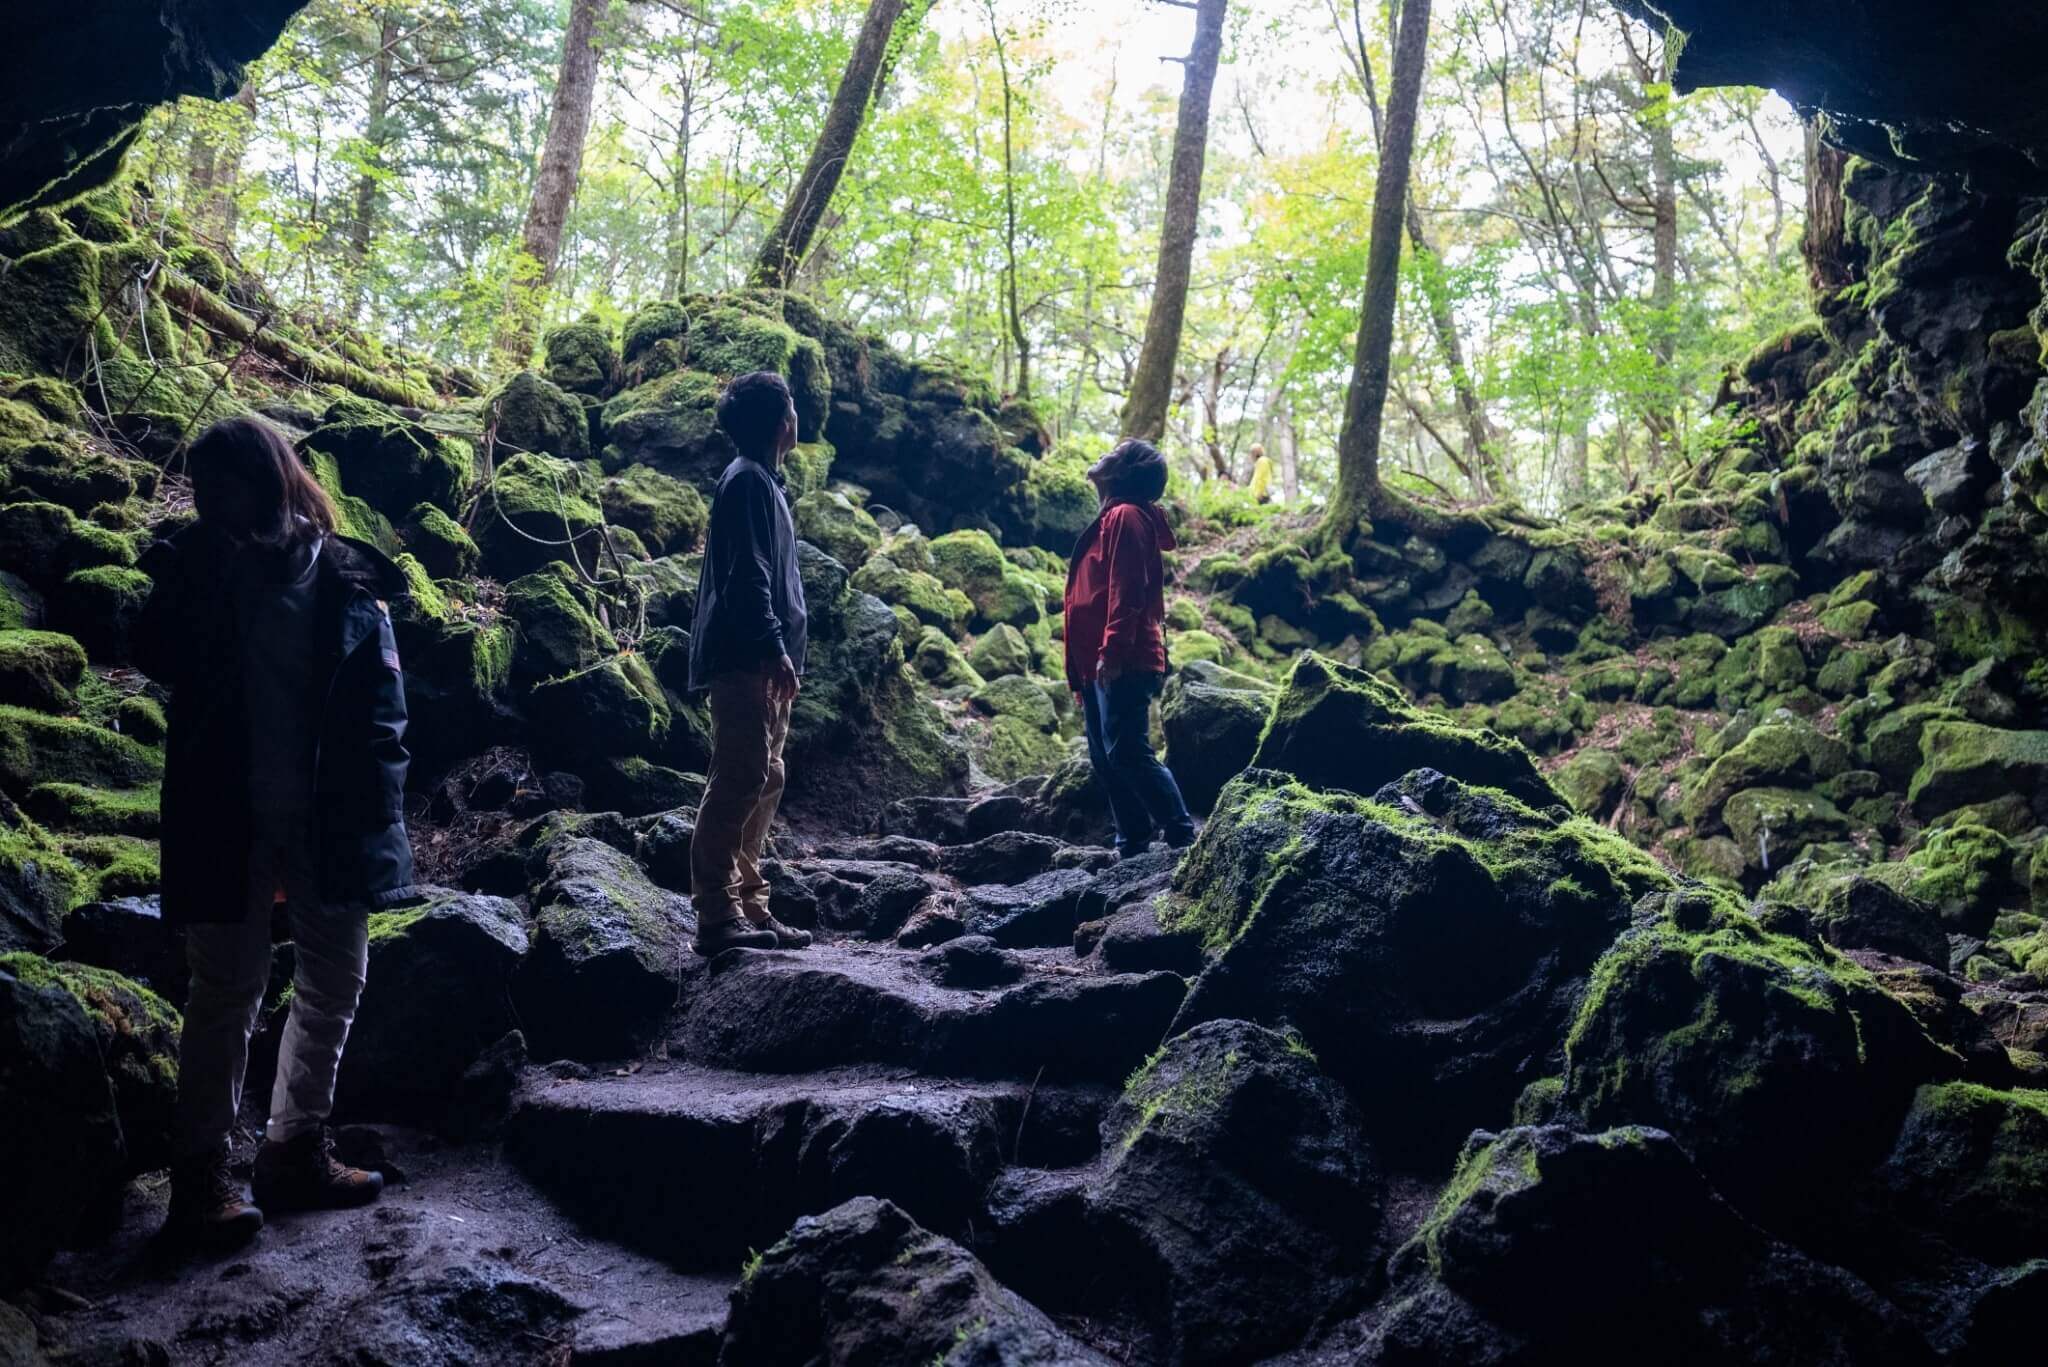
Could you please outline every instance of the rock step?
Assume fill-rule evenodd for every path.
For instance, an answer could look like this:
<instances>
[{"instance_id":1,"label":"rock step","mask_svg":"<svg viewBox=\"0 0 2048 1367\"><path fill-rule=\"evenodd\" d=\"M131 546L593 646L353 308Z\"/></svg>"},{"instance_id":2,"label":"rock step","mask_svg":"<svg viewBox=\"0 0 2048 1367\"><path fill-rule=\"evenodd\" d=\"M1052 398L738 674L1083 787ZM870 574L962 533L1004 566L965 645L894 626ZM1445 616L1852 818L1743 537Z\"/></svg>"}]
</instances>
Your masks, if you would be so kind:
<instances>
[{"instance_id":1,"label":"rock step","mask_svg":"<svg viewBox=\"0 0 2048 1367\"><path fill-rule=\"evenodd\" d=\"M941 985L947 961L939 954L913 955L892 947L825 943L806 951L733 953L720 957L689 993L670 1040L671 1052L699 1064L750 1072L799 1073L860 1064L895 1065L936 1076L1119 1082L1160 1043L1186 992L1185 980L1171 971L1113 974L1081 967L1070 950L1008 950L1020 977L1009 985L979 989Z\"/></svg>"},{"instance_id":2,"label":"rock step","mask_svg":"<svg viewBox=\"0 0 2048 1367\"><path fill-rule=\"evenodd\" d=\"M939 1232L964 1231L980 1213L990 1183L1010 1163L1057 1167L1088 1162L1098 1153L1100 1118L1115 1095L1109 1086L950 1081L866 1067L795 1076L740 1073L690 1064L651 1063L632 1074L560 1079L531 1069L506 1129L507 1152L527 1176L594 1231L682 1266L737 1274L749 1249L766 1249L801 1215L819 1213L858 1194L887 1197Z\"/></svg>"},{"instance_id":3,"label":"rock step","mask_svg":"<svg viewBox=\"0 0 2048 1367\"><path fill-rule=\"evenodd\" d=\"M167 1267L156 1241L168 1198L168 1182L156 1174L130 1184L119 1229L104 1245L58 1257L46 1280L90 1302L90 1309L45 1319L45 1345L61 1362L231 1362L257 1367L312 1363L565 1363L577 1367L713 1367L735 1273L689 1274L580 1228L494 1148L451 1147L421 1132L387 1127L342 1132L342 1149L352 1161L384 1163L392 1176L380 1201L358 1210L276 1215L248 1247L217 1256L194 1254ZM359 1148L367 1133L381 1158Z\"/></svg>"}]
</instances>

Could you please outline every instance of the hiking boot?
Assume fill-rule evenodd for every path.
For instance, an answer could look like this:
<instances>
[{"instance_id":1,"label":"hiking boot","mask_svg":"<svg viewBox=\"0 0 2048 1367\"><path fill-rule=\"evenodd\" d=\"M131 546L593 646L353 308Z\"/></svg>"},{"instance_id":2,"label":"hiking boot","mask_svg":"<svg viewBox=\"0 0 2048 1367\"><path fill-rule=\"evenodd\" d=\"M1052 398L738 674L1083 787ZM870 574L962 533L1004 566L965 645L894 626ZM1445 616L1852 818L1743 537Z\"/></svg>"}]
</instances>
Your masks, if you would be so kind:
<instances>
[{"instance_id":1,"label":"hiking boot","mask_svg":"<svg viewBox=\"0 0 2048 1367\"><path fill-rule=\"evenodd\" d=\"M383 1174L345 1166L334 1158L332 1138L318 1130L291 1140L264 1142L255 1161L252 1185L255 1201L268 1212L359 1207L376 1199L383 1187Z\"/></svg>"},{"instance_id":2,"label":"hiking boot","mask_svg":"<svg viewBox=\"0 0 2048 1367\"><path fill-rule=\"evenodd\" d=\"M248 1201L240 1184L232 1177L226 1153L184 1159L171 1169L172 1195L165 1231L170 1235L217 1251L242 1245L259 1233L264 1221L262 1211Z\"/></svg>"},{"instance_id":3,"label":"hiking boot","mask_svg":"<svg viewBox=\"0 0 2048 1367\"><path fill-rule=\"evenodd\" d=\"M765 910L757 914L749 913L747 919L753 929L771 932L776 938L776 947L783 949L802 949L810 947L813 941L812 932L789 926Z\"/></svg>"},{"instance_id":4,"label":"hiking boot","mask_svg":"<svg viewBox=\"0 0 2048 1367\"><path fill-rule=\"evenodd\" d=\"M744 916L733 916L714 923L701 922L692 947L698 955L709 958L730 949L775 949L781 942L774 931L754 926Z\"/></svg>"}]
</instances>

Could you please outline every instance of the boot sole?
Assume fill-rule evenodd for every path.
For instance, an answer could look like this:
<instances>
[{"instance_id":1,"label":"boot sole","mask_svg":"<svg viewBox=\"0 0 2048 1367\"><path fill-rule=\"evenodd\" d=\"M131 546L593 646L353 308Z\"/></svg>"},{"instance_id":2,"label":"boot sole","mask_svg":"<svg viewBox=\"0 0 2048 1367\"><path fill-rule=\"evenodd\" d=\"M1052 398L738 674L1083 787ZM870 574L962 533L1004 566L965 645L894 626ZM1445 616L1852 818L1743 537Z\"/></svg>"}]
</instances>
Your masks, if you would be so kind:
<instances>
[{"instance_id":1,"label":"boot sole","mask_svg":"<svg viewBox=\"0 0 2048 1367\"><path fill-rule=\"evenodd\" d=\"M305 1197L265 1191L259 1188L251 1192L255 1203L265 1213L293 1213L326 1210L354 1209L372 1203L381 1195L384 1186L382 1174L372 1172L373 1181L345 1192L327 1193Z\"/></svg>"},{"instance_id":2,"label":"boot sole","mask_svg":"<svg viewBox=\"0 0 2048 1367\"><path fill-rule=\"evenodd\" d=\"M173 1244L182 1245L206 1253L220 1253L232 1251L249 1244L261 1231L265 1223L261 1209L253 1209L231 1220L196 1223L168 1221L163 1232Z\"/></svg>"}]
</instances>

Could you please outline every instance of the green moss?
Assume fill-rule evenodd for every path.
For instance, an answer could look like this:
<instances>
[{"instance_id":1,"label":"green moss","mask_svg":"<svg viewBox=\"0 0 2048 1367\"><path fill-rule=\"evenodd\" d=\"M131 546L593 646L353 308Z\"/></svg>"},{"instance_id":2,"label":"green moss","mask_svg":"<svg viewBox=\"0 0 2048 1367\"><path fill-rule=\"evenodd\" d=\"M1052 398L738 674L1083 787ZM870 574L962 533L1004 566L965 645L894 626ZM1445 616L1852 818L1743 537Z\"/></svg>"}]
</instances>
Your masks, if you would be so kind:
<instances>
[{"instance_id":1,"label":"green moss","mask_svg":"<svg viewBox=\"0 0 2048 1367\"><path fill-rule=\"evenodd\" d=\"M142 693L123 697L115 706L114 723L117 730L144 745L155 746L162 742L167 733L168 725L163 708L152 698Z\"/></svg>"},{"instance_id":2,"label":"green moss","mask_svg":"<svg viewBox=\"0 0 2048 1367\"><path fill-rule=\"evenodd\" d=\"M66 832L103 835L126 835L149 838L156 836L159 828L160 789L156 784L132 789L103 789L75 783L52 782L35 785L26 796L25 809L39 821Z\"/></svg>"},{"instance_id":3,"label":"green moss","mask_svg":"<svg viewBox=\"0 0 2048 1367\"><path fill-rule=\"evenodd\" d=\"M161 776L161 755L115 733L83 721L50 716L18 707L0 705L0 790L22 795L39 782L70 782L105 788L129 788L155 781Z\"/></svg>"},{"instance_id":4,"label":"green moss","mask_svg":"<svg viewBox=\"0 0 2048 1367\"><path fill-rule=\"evenodd\" d=\"M654 554L683 553L698 549L708 525L709 510L702 495L692 486L646 466L635 465L605 482L600 500L608 521L636 533Z\"/></svg>"},{"instance_id":5,"label":"green moss","mask_svg":"<svg viewBox=\"0 0 2048 1367\"><path fill-rule=\"evenodd\" d=\"M583 405L545 378L531 371L517 372L489 398L486 411L496 420L496 439L515 452L537 452L579 462L591 455L589 423Z\"/></svg>"},{"instance_id":6,"label":"green moss","mask_svg":"<svg viewBox=\"0 0 2048 1367\"><path fill-rule=\"evenodd\" d=\"M442 509L430 503L420 503L408 515L402 534L403 544L434 579L466 579L477 571L480 554L478 547L463 526Z\"/></svg>"},{"instance_id":7,"label":"green moss","mask_svg":"<svg viewBox=\"0 0 2048 1367\"><path fill-rule=\"evenodd\" d=\"M595 396L603 394L609 386L619 358L613 331L595 315L587 315L578 322L551 329L542 337L546 377L555 385L568 392Z\"/></svg>"},{"instance_id":8,"label":"green moss","mask_svg":"<svg viewBox=\"0 0 2048 1367\"><path fill-rule=\"evenodd\" d=\"M592 666L618 652L618 643L591 609L586 592L566 566L557 565L514 581L506 590L504 611L518 626L518 645L512 662L519 673L534 680L562 677Z\"/></svg>"},{"instance_id":9,"label":"green moss","mask_svg":"<svg viewBox=\"0 0 2048 1367\"><path fill-rule=\"evenodd\" d=\"M451 511L471 480L472 457L465 445L400 416L387 405L349 396L329 406L321 426L304 438L303 450L333 457L338 485L349 495L363 499L383 517L402 517L420 502L430 503Z\"/></svg>"},{"instance_id":10,"label":"green moss","mask_svg":"<svg viewBox=\"0 0 2048 1367\"><path fill-rule=\"evenodd\" d=\"M930 548L936 576L944 584L963 593L973 606L975 623L987 626L1003 623L1022 627L1038 621L1044 614L1047 595L1028 573L1005 558L995 540L984 531L969 530L950 533L932 540Z\"/></svg>"},{"instance_id":11,"label":"green moss","mask_svg":"<svg viewBox=\"0 0 2048 1367\"><path fill-rule=\"evenodd\" d=\"M52 584L76 569L107 565L134 566L136 549L128 539L80 519L69 509L48 502L20 502L0 506L0 568L38 584Z\"/></svg>"},{"instance_id":12,"label":"green moss","mask_svg":"<svg viewBox=\"0 0 2048 1367\"><path fill-rule=\"evenodd\" d=\"M922 571L905 569L898 561L879 554L866 561L853 575L850 582L855 591L869 593L887 603L908 609L920 622L937 628L956 638L963 632L974 608L965 595L944 585L933 575Z\"/></svg>"},{"instance_id":13,"label":"green moss","mask_svg":"<svg viewBox=\"0 0 2048 1367\"><path fill-rule=\"evenodd\" d=\"M599 528L603 521L598 501L602 495L594 469L541 455L518 455L500 464L483 498L474 524L488 570L503 580L541 568L551 561L569 559L571 541L586 567L596 564Z\"/></svg>"},{"instance_id":14,"label":"green moss","mask_svg":"<svg viewBox=\"0 0 2048 1367\"><path fill-rule=\"evenodd\" d=\"M80 898L85 901L102 901L154 893L161 884L158 847L156 841L130 835L62 835L57 839L62 851L79 866L86 879Z\"/></svg>"},{"instance_id":15,"label":"green moss","mask_svg":"<svg viewBox=\"0 0 2048 1367\"><path fill-rule=\"evenodd\" d=\"M1922 762L1909 787L1908 800L1922 816L1932 816L1953 807L1994 798L2008 791L2038 791L2048 783L2048 731L2011 731L1960 721L1929 721L1920 732Z\"/></svg>"},{"instance_id":16,"label":"green moss","mask_svg":"<svg viewBox=\"0 0 2048 1367\"><path fill-rule=\"evenodd\" d=\"M64 582L64 622L73 627L92 655L105 663L118 663L126 659L129 634L150 595L153 583L147 574L134 568L107 565L75 570Z\"/></svg>"},{"instance_id":17,"label":"green moss","mask_svg":"<svg viewBox=\"0 0 2048 1367\"><path fill-rule=\"evenodd\" d=\"M10 262L5 290L0 292L0 371L59 373L85 353L86 342L100 311L100 254L90 243L73 239L17 256Z\"/></svg>"},{"instance_id":18,"label":"green moss","mask_svg":"<svg viewBox=\"0 0 2048 1367\"><path fill-rule=\"evenodd\" d=\"M43 710L68 711L75 705L74 691L84 674L86 653L74 638L58 633L32 630L0 630L0 703L9 703Z\"/></svg>"},{"instance_id":19,"label":"green moss","mask_svg":"<svg viewBox=\"0 0 2048 1367\"><path fill-rule=\"evenodd\" d=\"M817 491L804 494L796 500L793 511L798 535L826 552L850 571L858 570L881 545L884 536L873 518L840 492Z\"/></svg>"},{"instance_id":20,"label":"green moss","mask_svg":"<svg viewBox=\"0 0 2048 1367\"><path fill-rule=\"evenodd\" d=\"M1127 1151L1147 1130L1155 1130L1170 1138L1182 1133L1195 1120L1213 1111L1229 1093L1232 1075L1240 1062L1235 1049L1185 1070L1171 1085L1160 1085L1160 1064L1164 1051L1157 1053L1126 1082L1123 1101L1138 1112L1121 1139L1121 1147Z\"/></svg>"},{"instance_id":21,"label":"green moss","mask_svg":"<svg viewBox=\"0 0 2048 1367\"><path fill-rule=\"evenodd\" d=\"M952 639L935 627L922 626L911 659L912 666L920 677L935 688L942 689L966 688L979 689L985 682L985 678L975 670Z\"/></svg>"}]
</instances>

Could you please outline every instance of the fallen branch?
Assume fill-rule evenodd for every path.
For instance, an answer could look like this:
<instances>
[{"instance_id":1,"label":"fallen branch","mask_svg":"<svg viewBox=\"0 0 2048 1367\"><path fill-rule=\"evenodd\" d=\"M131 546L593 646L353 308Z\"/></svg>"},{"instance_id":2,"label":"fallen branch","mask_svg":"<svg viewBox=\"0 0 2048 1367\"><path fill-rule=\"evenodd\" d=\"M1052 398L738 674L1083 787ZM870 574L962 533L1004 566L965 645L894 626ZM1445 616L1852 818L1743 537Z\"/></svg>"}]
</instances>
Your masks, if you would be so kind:
<instances>
[{"instance_id":1,"label":"fallen branch","mask_svg":"<svg viewBox=\"0 0 2048 1367\"><path fill-rule=\"evenodd\" d=\"M282 365L307 382L333 385L365 397L400 406L420 408L434 406L434 396L422 389L396 382L333 356L314 351L262 327L219 296L173 271L165 270L162 297L215 332L245 344Z\"/></svg>"}]
</instances>

